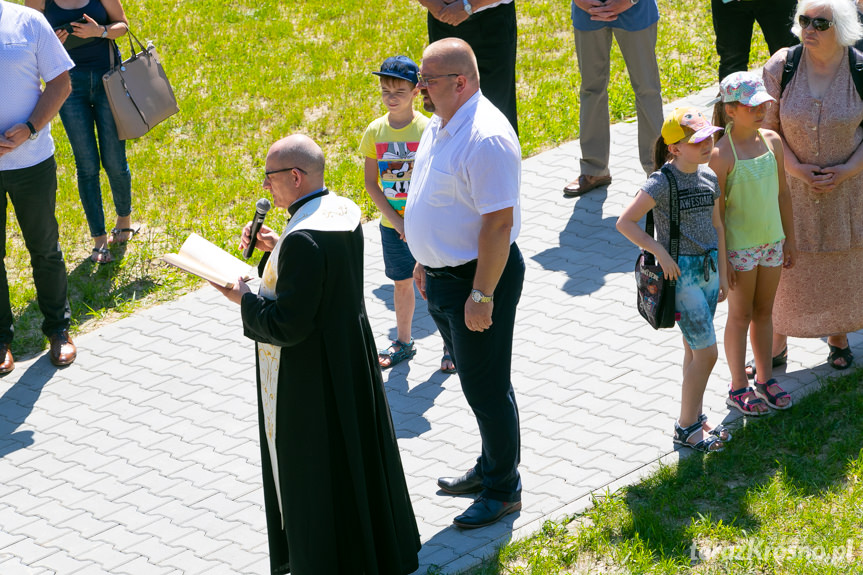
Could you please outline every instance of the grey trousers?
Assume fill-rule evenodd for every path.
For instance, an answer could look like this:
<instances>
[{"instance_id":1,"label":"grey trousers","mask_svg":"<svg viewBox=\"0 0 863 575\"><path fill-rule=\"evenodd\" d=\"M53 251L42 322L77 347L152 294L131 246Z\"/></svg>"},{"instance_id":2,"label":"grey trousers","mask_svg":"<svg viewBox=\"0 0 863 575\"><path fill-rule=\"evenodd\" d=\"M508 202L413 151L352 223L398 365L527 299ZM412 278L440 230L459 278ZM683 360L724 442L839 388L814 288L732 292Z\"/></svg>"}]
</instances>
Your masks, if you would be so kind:
<instances>
[{"instance_id":1,"label":"grey trousers","mask_svg":"<svg viewBox=\"0 0 863 575\"><path fill-rule=\"evenodd\" d=\"M612 37L616 40L623 56L634 92L637 112L639 158L646 175L654 172L653 145L661 130L663 120L660 78L655 52L657 36L657 23L647 28L632 32L610 27L594 31L584 31L574 30L576 55L581 76L580 103L580 142L582 155L579 173L592 176L609 175L610 126L607 91L610 75L610 56Z\"/></svg>"}]
</instances>

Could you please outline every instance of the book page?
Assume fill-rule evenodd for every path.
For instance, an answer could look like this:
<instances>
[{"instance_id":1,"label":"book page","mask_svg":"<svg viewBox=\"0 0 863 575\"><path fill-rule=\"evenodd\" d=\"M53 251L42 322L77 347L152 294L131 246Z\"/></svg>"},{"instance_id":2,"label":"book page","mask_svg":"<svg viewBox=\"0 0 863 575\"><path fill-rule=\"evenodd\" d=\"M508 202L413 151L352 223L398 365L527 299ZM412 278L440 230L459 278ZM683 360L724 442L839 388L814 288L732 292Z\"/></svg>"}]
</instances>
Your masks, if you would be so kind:
<instances>
[{"instance_id":1,"label":"book page","mask_svg":"<svg viewBox=\"0 0 863 575\"><path fill-rule=\"evenodd\" d=\"M166 262L192 274L225 287L232 288L236 279L240 277L246 281L253 277L251 266L245 262L233 256L195 233L192 233L181 247L178 254L170 253L162 255L161 259Z\"/></svg>"}]
</instances>

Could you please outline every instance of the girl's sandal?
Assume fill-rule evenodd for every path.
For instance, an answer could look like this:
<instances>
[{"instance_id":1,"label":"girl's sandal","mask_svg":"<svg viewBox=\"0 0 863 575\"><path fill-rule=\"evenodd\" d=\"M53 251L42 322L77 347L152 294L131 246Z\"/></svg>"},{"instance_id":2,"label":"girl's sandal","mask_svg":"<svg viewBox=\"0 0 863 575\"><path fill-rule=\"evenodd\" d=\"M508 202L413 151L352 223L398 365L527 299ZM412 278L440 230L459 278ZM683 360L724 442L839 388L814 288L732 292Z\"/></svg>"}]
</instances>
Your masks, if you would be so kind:
<instances>
[{"instance_id":1,"label":"girl's sandal","mask_svg":"<svg viewBox=\"0 0 863 575\"><path fill-rule=\"evenodd\" d=\"M743 415L755 417L767 415L768 410L762 411L754 407L765 403L763 399L755 396L755 390L751 387L746 387L735 391L731 390L726 400L727 405L740 411Z\"/></svg>"},{"instance_id":2,"label":"girl's sandal","mask_svg":"<svg viewBox=\"0 0 863 575\"><path fill-rule=\"evenodd\" d=\"M682 428L677 421L675 422L673 439L674 443L705 453L710 453L722 451L724 447L722 440L715 436L708 433L704 438L694 444L688 441L693 434L699 431L703 431L702 427L703 421L699 416L696 422L686 428Z\"/></svg>"},{"instance_id":3,"label":"girl's sandal","mask_svg":"<svg viewBox=\"0 0 863 575\"><path fill-rule=\"evenodd\" d=\"M378 354L379 364L382 369L388 369L405 360L412 358L416 353L413 337L410 342L405 343L398 340L392 341L390 346L385 350L380 350ZM386 366L381 361L386 359L390 360Z\"/></svg>"},{"instance_id":4,"label":"girl's sandal","mask_svg":"<svg viewBox=\"0 0 863 575\"><path fill-rule=\"evenodd\" d=\"M790 394L781 388L775 379L772 378L765 383L755 381L755 395L765 401L769 407L779 410L789 409L792 405ZM778 400L786 397L790 398L786 405L779 405ZM770 390L771 386L779 389L778 393L773 394Z\"/></svg>"},{"instance_id":5,"label":"girl's sandal","mask_svg":"<svg viewBox=\"0 0 863 575\"><path fill-rule=\"evenodd\" d=\"M705 413L699 414L698 420L702 425L703 430L710 435L716 437L723 442L728 442L732 440L732 435L729 429L721 424L720 424L713 428L709 428L706 423L708 418Z\"/></svg>"}]
</instances>

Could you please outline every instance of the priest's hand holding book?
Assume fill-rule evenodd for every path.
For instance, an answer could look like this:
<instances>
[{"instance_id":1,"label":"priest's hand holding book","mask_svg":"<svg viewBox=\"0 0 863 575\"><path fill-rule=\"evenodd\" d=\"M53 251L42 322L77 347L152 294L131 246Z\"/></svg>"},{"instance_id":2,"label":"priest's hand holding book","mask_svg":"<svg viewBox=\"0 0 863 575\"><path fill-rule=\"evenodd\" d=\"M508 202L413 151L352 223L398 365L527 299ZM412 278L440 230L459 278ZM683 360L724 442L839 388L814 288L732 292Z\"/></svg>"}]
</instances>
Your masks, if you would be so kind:
<instances>
[{"instance_id":1,"label":"priest's hand holding book","mask_svg":"<svg viewBox=\"0 0 863 575\"><path fill-rule=\"evenodd\" d=\"M232 286L224 286L210 281L211 285L236 304L240 304L243 294L252 291L241 277L236 280ZM264 252L271 252L275 246L279 239L279 235L275 233L272 229L262 225L257 234L254 247ZM240 251L244 251L248 246L250 242L250 232L253 222L249 222L243 229L238 247Z\"/></svg>"},{"instance_id":2,"label":"priest's hand holding book","mask_svg":"<svg viewBox=\"0 0 863 575\"><path fill-rule=\"evenodd\" d=\"M232 285L232 287L225 287L212 281L209 282L212 286L220 292L229 300L239 305L244 294L251 291L245 281L241 278L238 278Z\"/></svg>"}]
</instances>

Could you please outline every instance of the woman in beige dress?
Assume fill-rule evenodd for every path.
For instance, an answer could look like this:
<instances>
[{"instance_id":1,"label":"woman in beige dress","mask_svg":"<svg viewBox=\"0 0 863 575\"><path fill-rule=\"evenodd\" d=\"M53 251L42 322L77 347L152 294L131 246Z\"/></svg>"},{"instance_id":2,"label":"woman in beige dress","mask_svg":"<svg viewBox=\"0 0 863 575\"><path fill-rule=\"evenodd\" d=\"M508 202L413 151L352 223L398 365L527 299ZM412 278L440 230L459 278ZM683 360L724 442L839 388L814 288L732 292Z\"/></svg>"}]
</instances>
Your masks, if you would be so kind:
<instances>
[{"instance_id":1,"label":"woman in beige dress","mask_svg":"<svg viewBox=\"0 0 863 575\"><path fill-rule=\"evenodd\" d=\"M849 66L849 47L863 37L863 29L858 21L854 2L850 0L801 0L797 7L792 32L801 39L802 55L792 78L782 91L781 82L788 49L779 50L765 65L763 75L767 91L778 101L768 113L763 127L779 132L785 151L785 166L792 199L798 258L795 268L783 271L774 306L773 365L783 364L787 353L787 337L827 337L829 348L828 362L836 369L846 369L854 361L846 334L863 328L863 156L863 102L854 85Z\"/></svg>"}]
</instances>

